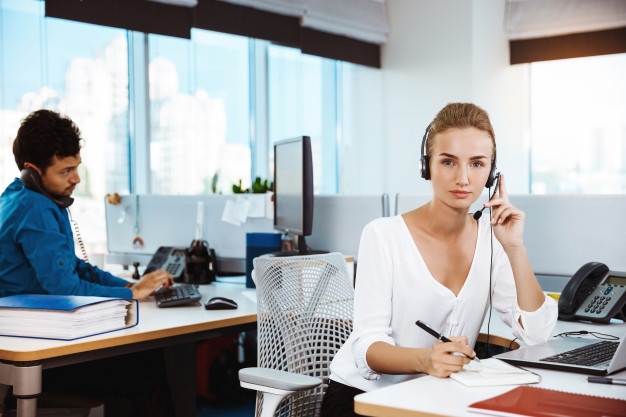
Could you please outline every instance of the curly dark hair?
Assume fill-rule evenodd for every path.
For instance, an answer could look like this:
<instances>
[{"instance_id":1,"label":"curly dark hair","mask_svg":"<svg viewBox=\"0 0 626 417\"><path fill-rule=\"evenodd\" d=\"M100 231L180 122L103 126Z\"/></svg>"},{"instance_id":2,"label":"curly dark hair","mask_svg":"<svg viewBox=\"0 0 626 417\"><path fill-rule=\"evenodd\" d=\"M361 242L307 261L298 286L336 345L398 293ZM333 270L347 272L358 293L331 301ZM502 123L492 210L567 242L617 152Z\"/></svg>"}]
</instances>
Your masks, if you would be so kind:
<instances>
[{"instance_id":1,"label":"curly dark hair","mask_svg":"<svg viewBox=\"0 0 626 417\"><path fill-rule=\"evenodd\" d=\"M53 111L43 109L32 112L23 120L13 143L13 152L18 169L23 170L25 162L30 162L43 171L52 165L52 157L63 158L78 155L80 151L82 138L79 129L70 118Z\"/></svg>"}]
</instances>

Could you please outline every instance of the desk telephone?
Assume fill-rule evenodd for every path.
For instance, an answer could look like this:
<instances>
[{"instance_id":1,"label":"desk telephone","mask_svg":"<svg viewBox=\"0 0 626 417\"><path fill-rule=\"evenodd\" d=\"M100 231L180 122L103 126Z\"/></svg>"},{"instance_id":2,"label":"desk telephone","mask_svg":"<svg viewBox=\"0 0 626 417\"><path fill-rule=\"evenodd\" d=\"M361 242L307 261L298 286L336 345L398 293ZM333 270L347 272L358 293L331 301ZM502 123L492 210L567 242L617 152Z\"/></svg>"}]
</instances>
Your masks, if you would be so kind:
<instances>
[{"instance_id":1,"label":"desk telephone","mask_svg":"<svg viewBox=\"0 0 626 417\"><path fill-rule=\"evenodd\" d=\"M598 262L591 262L582 266L572 277L563 290L558 302L559 320L582 320L605 323L609 323L612 318L616 317L626 321L626 272L610 271L606 265Z\"/></svg>"},{"instance_id":2,"label":"desk telephone","mask_svg":"<svg viewBox=\"0 0 626 417\"><path fill-rule=\"evenodd\" d=\"M162 269L168 271L173 276L175 281L181 281L183 277L185 262L185 248L181 248L165 246L161 246L157 250L151 259L144 273L145 274L152 272L157 269Z\"/></svg>"},{"instance_id":3,"label":"desk telephone","mask_svg":"<svg viewBox=\"0 0 626 417\"><path fill-rule=\"evenodd\" d=\"M151 259L144 273L145 274L153 271L157 269L162 269L167 271L173 276L175 281L180 281L193 284L208 284L215 281L215 253L213 249L209 249L206 241L194 240L189 248L174 247L166 246L159 247Z\"/></svg>"}]
</instances>

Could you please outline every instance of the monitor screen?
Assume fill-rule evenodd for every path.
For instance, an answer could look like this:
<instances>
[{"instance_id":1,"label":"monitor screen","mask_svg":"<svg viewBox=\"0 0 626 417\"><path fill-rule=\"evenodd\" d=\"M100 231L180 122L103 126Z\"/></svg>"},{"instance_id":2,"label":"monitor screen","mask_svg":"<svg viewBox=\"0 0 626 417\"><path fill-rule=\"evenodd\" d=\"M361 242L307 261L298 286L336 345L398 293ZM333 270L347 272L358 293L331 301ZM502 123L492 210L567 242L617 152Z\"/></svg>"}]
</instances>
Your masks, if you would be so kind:
<instances>
[{"instance_id":1,"label":"monitor screen","mask_svg":"<svg viewBox=\"0 0 626 417\"><path fill-rule=\"evenodd\" d=\"M274 215L274 225L275 229L301 236L306 236L311 234L313 207L313 189L311 143L309 137L304 136L274 143L274 190L275 194Z\"/></svg>"},{"instance_id":2,"label":"monitor screen","mask_svg":"<svg viewBox=\"0 0 626 417\"><path fill-rule=\"evenodd\" d=\"M297 236L298 245L298 251L307 250L304 237L310 235L312 231L313 215L313 175L311 141L309 136L303 136L274 143L274 228Z\"/></svg>"}]
</instances>

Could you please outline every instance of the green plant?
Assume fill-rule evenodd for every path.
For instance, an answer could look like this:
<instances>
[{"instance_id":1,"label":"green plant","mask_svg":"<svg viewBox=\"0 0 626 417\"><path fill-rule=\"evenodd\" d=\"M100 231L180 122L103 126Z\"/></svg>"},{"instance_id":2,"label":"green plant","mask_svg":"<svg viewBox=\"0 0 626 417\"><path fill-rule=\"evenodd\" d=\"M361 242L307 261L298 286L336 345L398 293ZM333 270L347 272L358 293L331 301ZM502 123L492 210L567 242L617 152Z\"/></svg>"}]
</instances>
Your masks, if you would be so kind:
<instances>
[{"instance_id":1,"label":"green plant","mask_svg":"<svg viewBox=\"0 0 626 417\"><path fill-rule=\"evenodd\" d=\"M238 184L233 184L232 188L233 194L240 194L253 193L257 194L262 193L272 192L274 184L267 179L263 180L259 177L256 177L251 187L252 188L243 189L242 184L242 179L239 180Z\"/></svg>"}]
</instances>

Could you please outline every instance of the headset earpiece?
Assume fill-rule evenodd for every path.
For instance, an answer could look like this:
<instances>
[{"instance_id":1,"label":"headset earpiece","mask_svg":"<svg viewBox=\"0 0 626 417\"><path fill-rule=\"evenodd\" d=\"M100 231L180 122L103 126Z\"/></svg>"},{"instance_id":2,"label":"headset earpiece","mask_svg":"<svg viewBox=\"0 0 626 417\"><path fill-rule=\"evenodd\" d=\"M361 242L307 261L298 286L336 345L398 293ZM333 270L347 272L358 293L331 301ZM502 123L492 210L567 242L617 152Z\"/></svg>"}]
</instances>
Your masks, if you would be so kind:
<instances>
[{"instance_id":1,"label":"headset earpiece","mask_svg":"<svg viewBox=\"0 0 626 417\"><path fill-rule=\"evenodd\" d=\"M491 188L494 184L495 181L498 174L496 171L495 155L492 163L491 168L485 187L487 188Z\"/></svg>"},{"instance_id":2,"label":"headset earpiece","mask_svg":"<svg viewBox=\"0 0 626 417\"><path fill-rule=\"evenodd\" d=\"M427 127L423 136L421 147L421 154L420 163L421 177L426 180L430 180L430 170L429 165L430 159L426 152L426 147L428 136L428 134L433 122L431 122Z\"/></svg>"}]
</instances>

